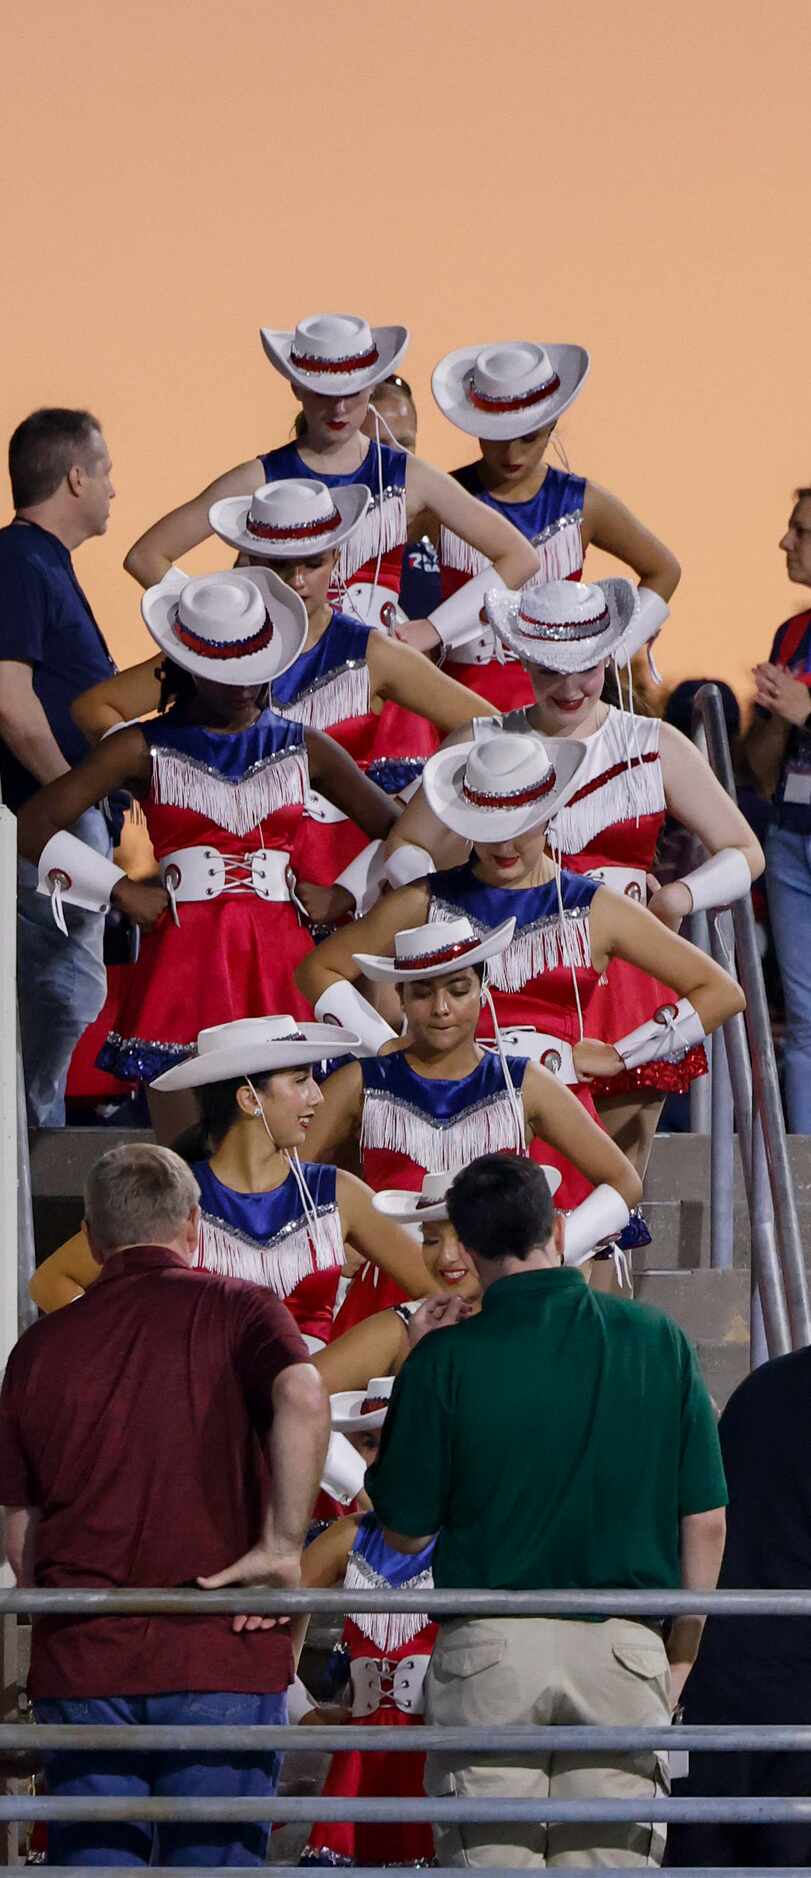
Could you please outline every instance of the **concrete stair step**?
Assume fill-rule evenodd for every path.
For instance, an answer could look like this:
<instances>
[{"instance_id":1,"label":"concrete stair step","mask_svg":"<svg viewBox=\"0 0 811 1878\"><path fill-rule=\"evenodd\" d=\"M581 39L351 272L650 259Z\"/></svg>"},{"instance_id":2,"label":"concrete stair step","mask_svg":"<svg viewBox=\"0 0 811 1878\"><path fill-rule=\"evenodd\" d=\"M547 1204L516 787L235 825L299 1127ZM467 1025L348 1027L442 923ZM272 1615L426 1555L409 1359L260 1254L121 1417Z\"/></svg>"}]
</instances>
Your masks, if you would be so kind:
<instances>
[{"instance_id":1,"label":"concrete stair step","mask_svg":"<svg viewBox=\"0 0 811 1878\"><path fill-rule=\"evenodd\" d=\"M749 1279L746 1271L675 1270L640 1273L634 1290L638 1301L657 1306L677 1321L694 1343L747 1345L749 1334Z\"/></svg>"}]
</instances>

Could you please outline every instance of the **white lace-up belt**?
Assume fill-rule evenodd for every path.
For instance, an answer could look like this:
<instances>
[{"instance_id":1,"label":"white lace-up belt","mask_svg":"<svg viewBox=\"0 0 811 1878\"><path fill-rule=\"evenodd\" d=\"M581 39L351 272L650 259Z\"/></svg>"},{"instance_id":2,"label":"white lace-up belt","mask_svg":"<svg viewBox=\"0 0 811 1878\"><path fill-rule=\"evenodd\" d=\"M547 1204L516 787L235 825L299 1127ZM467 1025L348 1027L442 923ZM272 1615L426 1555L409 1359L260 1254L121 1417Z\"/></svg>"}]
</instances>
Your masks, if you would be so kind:
<instances>
[{"instance_id":1,"label":"white lace-up belt","mask_svg":"<svg viewBox=\"0 0 811 1878\"><path fill-rule=\"evenodd\" d=\"M619 866L607 866L589 870L587 877L604 885L612 891L623 895L631 900L644 906L647 902L647 878L645 869L627 868Z\"/></svg>"},{"instance_id":2,"label":"white lace-up belt","mask_svg":"<svg viewBox=\"0 0 811 1878\"><path fill-rule=\"evenodd\" d=\"M347 815L310 786L305 791L304 808L306 816L312 820L322 825L336 824L348 820Z\"/></svg>"},{"instance_id":3,"label":"white lace-up belt","mask_svg":"<svg viewBox=\"0 0 811 1878\"><path fill-rule=\"evenodd\" d=\"M352 1716L365 1717L381 1709L397 1709L404 1713L422 1714L424 1709L423 1686L430 1658L427 1653L396 1660L361 1657L351 1664Z\"/></svg>"},{"instance_id":4,"label":"white lace-up belt","mask_svg":"<svg viewBox=\"0 0 811 1878\"><path fill-rule=\"evenodd\" d=\"M225 894L242 896L254 895L268 902L296 901L295 880L288 851L261 849L237 856L211 847L194 847L175 851L163 857L160 863L161 877L169 898L175 923L179 923L176 906L184 902L198 902L218 898Z\"/></svg>"},{"instance_id":5,"label":"white lace-up belt","mask_svg":"<svg viewBox=\"0 0 811 1878\"><path fill-rule=\"evenodd\" d=\"M496 661L500 663L520 663L518 656L501 642L492 630L488 629L485 633L461 645L448 648L445 662L465 666L481 666Z\"/></svg>"},{"instance_id":6,"label":"white lace-up belt","mask_svg":"<svg viewBox=\"0 0 811 1878\"><path fill-rule=\"evenodd\" d=\"M549 1033L541 1033L529 1027L517 1027L513 1029L501 1029L501 1039L505 1054L529 1059L544 1068L564 1084L572 1085L578 1082L573 1060L573 1053L571 1044Z\"/></svg>"}]
</instances>

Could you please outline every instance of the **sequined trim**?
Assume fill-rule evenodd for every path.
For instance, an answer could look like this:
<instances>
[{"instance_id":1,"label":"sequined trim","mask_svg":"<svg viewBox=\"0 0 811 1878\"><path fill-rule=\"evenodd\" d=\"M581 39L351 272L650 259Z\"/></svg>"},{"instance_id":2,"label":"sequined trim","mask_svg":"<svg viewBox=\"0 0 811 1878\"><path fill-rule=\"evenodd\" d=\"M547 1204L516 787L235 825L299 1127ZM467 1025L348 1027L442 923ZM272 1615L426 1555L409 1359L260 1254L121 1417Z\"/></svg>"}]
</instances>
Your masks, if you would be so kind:
<instances>
[{"instance_id":1,"label":"sequined trim","mask_svg":"<svg viewBox=\"0 0 811 1878\"><path fill-rule=\"evenodd\" d=\"M276 767L279 763L301 755L300 747L287 748L264 756L248 767L239 777L233 778L224 775L217 767L191 755L184 751L178 751L170 746L163 746L156 743L151 746L151 753L160 757L179 760L183 766L214 778L218 782L229 786L235 790L261 772L267 769Z\"/></svg>"},{"instance_id":2,"label":"sequined trim","mask_svg":"<svg viewBox=\"0 0 811 1878\"><path fill-rule=\"evenodd\" d=\"M224 1230L231 1238L244 1244L259 1253L263 1254L283 1245L292 1233L306 1229L308 1223L306 1218L300 1217L289 1222L270 1238L256 1238L241 1227L234 1226L222 1216L212 1214L203 1210L201 1216L204 1223L215 1229ZM338 1210L334 1202L315 1206L315 1217L319 1219L336 1215Z\"/></svg>"},{"instance_id":3,"label":"sequined trim","mask_svg":"<svg viewBox=\"0 0 811 1878\"><path fill-rule=\"evenodd\" d=\"M540 546L555 535L574 525L581 527L584 513L582 509L575 509L553 520L531 538L531 546Z\"/></svg>"},{"instance_id":4,"label":"sequined trim","mask_svg":"<svg viewBox=\"0 0 811 1878\"><path fill-rule=\"evenodd\" d=\"M289 706L274 700L274 708L281 715L286 713L340 678L346 673L365 668L366 661L362 659L349 660L317 678L313 683L299 690Z\"/></svg>"},{"instance_id":5,"label":"sequined trim","mask_svg":"<svg viewBox=\"0 0 811 1878\"><path fill-rule=\"evenodd\" d=\"M115 1031L110 1031L96 1058L96 1066L123 1081L150 1082L165 1070L196 1055L196 1042L185 1045L152 1040L139 1037L126 1037Z\"/></svg>"}]
</instances>

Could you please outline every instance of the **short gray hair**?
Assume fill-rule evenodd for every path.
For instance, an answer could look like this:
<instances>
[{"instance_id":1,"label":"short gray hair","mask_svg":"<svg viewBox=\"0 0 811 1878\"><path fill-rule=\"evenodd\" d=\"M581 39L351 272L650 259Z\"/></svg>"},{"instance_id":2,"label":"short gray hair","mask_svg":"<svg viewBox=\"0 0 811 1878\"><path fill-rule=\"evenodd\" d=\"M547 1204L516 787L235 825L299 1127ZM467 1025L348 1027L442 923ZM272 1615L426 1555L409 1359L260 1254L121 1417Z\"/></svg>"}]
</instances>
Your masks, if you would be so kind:
<instances>
[{"instance_id":1,"label":"short gray hair","mask_svg":"<svg viewBox=\"0 0 811 1878\"><path fill-rule=\"evenodd\" d=\"M132 1244L171 1244L187 1222L201 1195L198 1184L187 1164L171 1149L150 1145L133 1144L115 1147L104 1153L91 1170L85 1188L85 1217L92 1237L94 1250L102 1256Z\"/></svg>"}]
</instances>

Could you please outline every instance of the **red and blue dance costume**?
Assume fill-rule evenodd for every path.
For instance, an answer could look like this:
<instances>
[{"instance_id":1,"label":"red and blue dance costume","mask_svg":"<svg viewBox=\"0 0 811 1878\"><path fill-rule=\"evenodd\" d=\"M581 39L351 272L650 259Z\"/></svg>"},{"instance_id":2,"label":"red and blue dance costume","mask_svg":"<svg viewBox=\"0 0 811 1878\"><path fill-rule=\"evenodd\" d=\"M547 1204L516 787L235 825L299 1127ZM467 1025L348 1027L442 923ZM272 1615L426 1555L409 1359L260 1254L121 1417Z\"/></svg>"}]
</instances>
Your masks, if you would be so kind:
<instances>
[{"instance_id":1,"label":"red and blue dance costume","mask_svg":"<svg viewBox=\"0 0 811 1878\"><path fill-rule=\"evenodd\" d=\"M267 710L245 731L219 734L185 723L175 709L140 727L151 754L151 782L142 808L158 862L182 849L208 849L225 858L227 889L215 897L184 901L178 907L178 925L167 912L153 931L142 936L138 961L126 968L115 1029L109 1032L98 1058L99 1066L126 1081L148 1081L194 1052L199 1030L245 1017L285 1011L301 1019L311 1019L311 1007L295 986L293 970L312 949L313 940L290 899L263 899L250 887L251 855L263 850L286 857L294 876L308 782L308 763L303 728Z\"/></svg>"},{"instance_id":2,"label":"red and blue dance costume","mask_svg":"<svg viewBox=\"0 0 811 1878\"><path fill-rule=\"evenodd\" d=\"M298 1183L292 1173L274 1190L254 1193L237 1192L221 1182L206 1159L191 1165L200 1188L201 1226L196 1262L199 1268L246 1280L269 1289L287 1305L302 1332L320 1345L330 1340L332 1311L325 1308L330 1292L333 1306L345 1257L341 1220L337 1199L337 1169L329 1164L301 1164L301 1172L313 1201L318 1228L317 1235L304 1207Z\"/></svg>"},{"instance_id":3,"label":"red and blue dance costume","mask_svg":"<svg viewBox=\"0 0 811 1878\"><path fill-rule=\"evenodd\" d=\"M267 482L294 478L319 480L332 489L360 485L369 487L373 501L362 522L340 549L337 573L339 587L360 582L388 587L396 604L400 589L403 555L407 533L406 486L408 455L402 450L370 439L364 459L356 470L341 474L330 474L322 470L316 471L303 461L294 442L286 444L259 456Z\"/></svg>"},{"instance_id":4,"label":"red and blue dance costume","mask_svg":"<svg viewBox=\"0 0 811 1878\"><path fill-rule=\"evenodd\" d=\"M370 634L376 630L336 610L318 642L300 655L283 675L272 682L273 710L286 719L329 733L385 793L394 794L419 780L425 761L439 748L440 735L430 721L390 700L373 711L367 653ZM319 885L330 885L369 840L351 820L311 790L297 854L300 876Z\"/></svg>"},{"instance_id":5,"label":"red and blue dance costume","mask_svg":"<svg viewBox=\"0 0 811 1878\"><path fill-rule=\"evenodd\" d=\"M582 525L586 479L549 467L538 492L526 501L510 502L497 499L485 488L481 478L482 463L477 462L453 471L454 479L469 493L512 524L539 551L540 569L527 585L536 585L563 578L579 579L583 564ZM485 626L479 638L449 652L444 671L506 712L535 702L530 678L514 654L499 643L491 628ZM448 598L490 565L485 556L443 525L440 535L440 556L443 598Z\"/></svg>"},{"instance_id":6,"label":"red and blue dance costume","mask_svg":"<svg viewBox=\"0 0 811 1878\"><path fill-rule=\"evenodd\" d=\"M426 1078L408 1063L406 1050L359 1061L363 1084L363 1107L360 1137L362 1176L375 1192L390 1188L420 1192L425 1173L456 1172L478 1156L493 1152L525 1153L499 1055L487 1050L476 1068L466 1076L454 1079ZM353 1277L335 1323L336 1337L372 1314L405 1301L407 1294L385 1273L367 1262ZM511 1078L520 1103L527 1059L507 1057ZM532 1143L532 1159L547 1159Z\"/></svg>"},{"instance_id":7,"label":"red and blue dance costume","mask_svg":"<svg viewBox=\"0 0 811 1878\"><path fill-rule=\"evenodd\" d=\"M587 754L579 775L582 779L573 797L556 815L550 829L566 869L578 874L599 872L608 887L615 886L643 905L647 898L647 875L651 872L667 807L660 755L660 720L629 714L610 706L603 726L584 741ZM678 993L628 961L614 959L599 981L589 1003L588 1034L612 1044L651 1018L659 1007L678 1003ZM649 1090L663 1094L686 1092L693 1080L707 1072L705 1046L698 1044L679 1063L655 1062L591 1084L594 1096ZM523 713L517 713L503 725L508 731L532 730Z\"/></svg>"},{"instance_id":8,"label":"red and blue dance costume","mask_svg":"<svg viewBox=\"0 0 811 1878\"><path fill-rule=\"evenodd\" d=\"M341 1647L349 1662L353 1716L348 1728L374 1725L413 1726L423 1718L423 1685L438 1627L426 1614L396 1613L361 1613L344 1623ZM314 1825L299 1864L327 1868L359 1866L428 1866L434 1858L433 1834L429 1825L338 1822ZM325 1798L423 1798L424 1754L413 1752L363 1753L349 1749L333 1755L322 1792ZM347 1590L394 1589L412 1593L433 1588L431 1565L435 1539L417 1554L402 1554L387 1545L374 1514L361 1516L343 1584Z\"/></svg>"}]
</instances>

